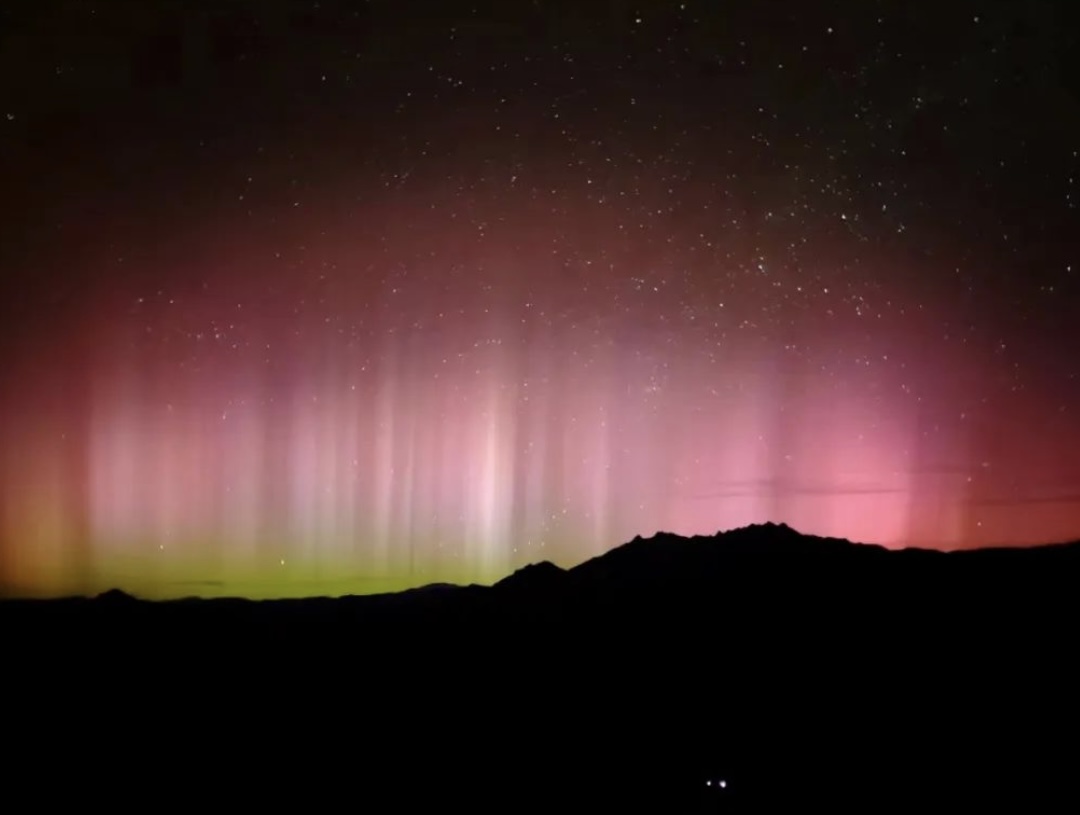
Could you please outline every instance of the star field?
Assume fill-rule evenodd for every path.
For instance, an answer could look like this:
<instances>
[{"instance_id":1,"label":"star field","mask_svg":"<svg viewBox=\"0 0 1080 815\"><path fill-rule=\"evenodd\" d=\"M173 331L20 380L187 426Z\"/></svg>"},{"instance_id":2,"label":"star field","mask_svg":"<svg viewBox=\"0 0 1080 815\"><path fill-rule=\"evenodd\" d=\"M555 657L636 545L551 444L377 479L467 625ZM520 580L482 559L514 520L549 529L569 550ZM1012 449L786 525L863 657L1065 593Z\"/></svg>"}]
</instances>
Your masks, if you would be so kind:
<instances>
[{"instance_id":1,"label":"star field","mask_svg":"<svg viewBox=\"0 0 1080 815\"><path fill-rule=\"evenodd\" d=\"M0 584L7 593L47 594L121 587L155 596L229 593L255 596L376 591L438 580L488 581L541 558L569 565L657 529L693 535L771 519L808 532L900 546L962 547L1068 539L1080 533L1080 302L1076 251L1080 126L1074 29L1066 2L966 2L916 10L903 3L442 3L378 2L80 3L52 0L0 10L0 213L0 349Z\"/></svg>"}]
</instances>

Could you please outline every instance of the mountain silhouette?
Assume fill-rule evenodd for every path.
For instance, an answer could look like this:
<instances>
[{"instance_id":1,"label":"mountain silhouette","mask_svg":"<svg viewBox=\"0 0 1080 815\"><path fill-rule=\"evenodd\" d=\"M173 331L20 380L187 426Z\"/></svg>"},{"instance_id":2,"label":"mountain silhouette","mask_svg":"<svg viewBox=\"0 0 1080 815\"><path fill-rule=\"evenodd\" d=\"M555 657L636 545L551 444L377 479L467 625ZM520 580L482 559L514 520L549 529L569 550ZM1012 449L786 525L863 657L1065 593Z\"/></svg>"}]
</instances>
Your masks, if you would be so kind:
<instances>
[{"instance_id":1,"label":"mountain silhouette","mask_svg":"<svg viewBox=\"0 0 1080 815\"><path fill-rule=\"evenodd\" d=\"M511 575L497 582L495 586L504 591L508 590L515 591L540 592L559 584L565 573L562 568L548 561L528 565L516 571Z\"/></svg>"},{"instance_id":2,"label":"mountain silhouette","mask_svg":"<svg viewBox=\"0 0 1080 815\"><path fill-rule=\"evenodd\" d=\"M124 732L124 771L208 796L213 788L279 803L286 787L305 797L306 806L379 796L398 807L513 812L602 809L653 812L774 811L795 806L870 812L885 807L1010 807L1030 811L1074 801L1077 668L1074 653L1080 610L1080 542L1027 548L962 551L898 550L800 534L784 524L761 524L711 536L684 537L660 531L567 569L545 562L527 566L489 587L437 584L398 594L280 601L221 600L146 602L114 590L89 600L0 603L11 696L24 701L9 718L32 738L62 741L76 732ZM102 773L120 759L104 750L79 753L78 761ZM64 712L65 728L41 730L35 711Z\"/></svg>"},{"instance_id":3,"label":"mountain silhouette","mask_svg":"<svg viewBox=\"0 0 1080 815\"><path fill-rule=\"evenodd\" d=\"M113 588L98 595L95 599L98 603L107 604L128 604L137 601L135 597L119 589Z\"/></svg>"}]
</instances>

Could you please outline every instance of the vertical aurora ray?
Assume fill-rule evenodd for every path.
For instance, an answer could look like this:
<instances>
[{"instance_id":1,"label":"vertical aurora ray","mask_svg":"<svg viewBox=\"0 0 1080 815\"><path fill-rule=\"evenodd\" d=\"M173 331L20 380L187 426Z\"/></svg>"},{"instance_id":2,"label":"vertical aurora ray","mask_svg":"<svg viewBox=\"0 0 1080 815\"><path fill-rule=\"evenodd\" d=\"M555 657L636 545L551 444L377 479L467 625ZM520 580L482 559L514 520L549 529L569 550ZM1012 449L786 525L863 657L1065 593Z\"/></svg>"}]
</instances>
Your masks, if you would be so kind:
<instances>
[{"instance_id":1,"label":"vertical aurora ray","mask_svg":"<svg viewBox=\"0 0 1080 815\"><path fill-rule=\"evenodd\" d=\"M396 449L398 437L397 421L396 378L394 372L387 376L384 372L380 378L373 400L376 407L373 419L373 425L369 430L373 441L374 455L371 462L374 488L371 498L373 503L370 509L373 520L373 568L384 575L390 570L394 530L392 523L394 513L395 483L397 478L396 461ZM396 358L391 354L387 367L396 364Z\"/></svg>"}]
</instances>

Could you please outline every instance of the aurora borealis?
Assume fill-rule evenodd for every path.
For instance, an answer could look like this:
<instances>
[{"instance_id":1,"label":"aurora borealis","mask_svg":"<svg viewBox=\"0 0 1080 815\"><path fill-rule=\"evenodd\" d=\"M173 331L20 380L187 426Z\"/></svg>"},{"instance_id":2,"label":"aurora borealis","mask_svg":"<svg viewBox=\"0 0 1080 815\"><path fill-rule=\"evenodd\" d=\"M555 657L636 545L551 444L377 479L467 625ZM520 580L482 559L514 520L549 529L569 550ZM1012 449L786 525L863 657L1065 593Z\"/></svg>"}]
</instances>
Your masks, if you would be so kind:
<instances>
[{"instance_id":1,"label":"aurora borealis","mask_svg":"<svg viewBox=\"0 0 1080 815\"><path fill-rule=\"evenodd\" d=\"M440 580L488 582L542 558L568 566L643 533L698 534L773 519L810 533L888 544L950 548L1080 537L1080 296L1075 269L1080 130L1064 4L967 3L914 13L900 3L507 3L503 4L321 3L49 3L5 14L0 51L0 184L3 206L0 414L0 588L7 594L50 595L120 587L150 596L242 594L264 596L380 591Z\"/></svg>"}]
</instances>

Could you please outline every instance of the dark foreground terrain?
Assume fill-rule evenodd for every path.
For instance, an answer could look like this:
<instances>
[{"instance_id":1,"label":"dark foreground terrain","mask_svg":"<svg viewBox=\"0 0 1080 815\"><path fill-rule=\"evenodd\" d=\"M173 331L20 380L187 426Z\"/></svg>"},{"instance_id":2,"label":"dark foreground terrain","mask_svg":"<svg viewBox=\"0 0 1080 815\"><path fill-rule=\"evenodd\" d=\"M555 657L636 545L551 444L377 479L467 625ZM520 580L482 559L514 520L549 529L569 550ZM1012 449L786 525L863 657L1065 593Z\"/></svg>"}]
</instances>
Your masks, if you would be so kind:
<instances>
[{"instance_id":1,"label":"dark foreground terrain","mask_svg":"<svg viewBox=\"0 0 1080 815\"><path fill-rule=\"evenodd\" d=\"M217 601L143 603L117 592L93 600L2 603L5 793L42 805L232 808L333 808L377 812L728 812L929 810L1072 811L1080 799L1076 719L1080 544L962 553L898 552L803 536L783 526L765 525L710 538L642 538L567 572L545 563L522 570L493 587L434 587L393 596L276 602Z\"/></svg>"}]
</instances>

